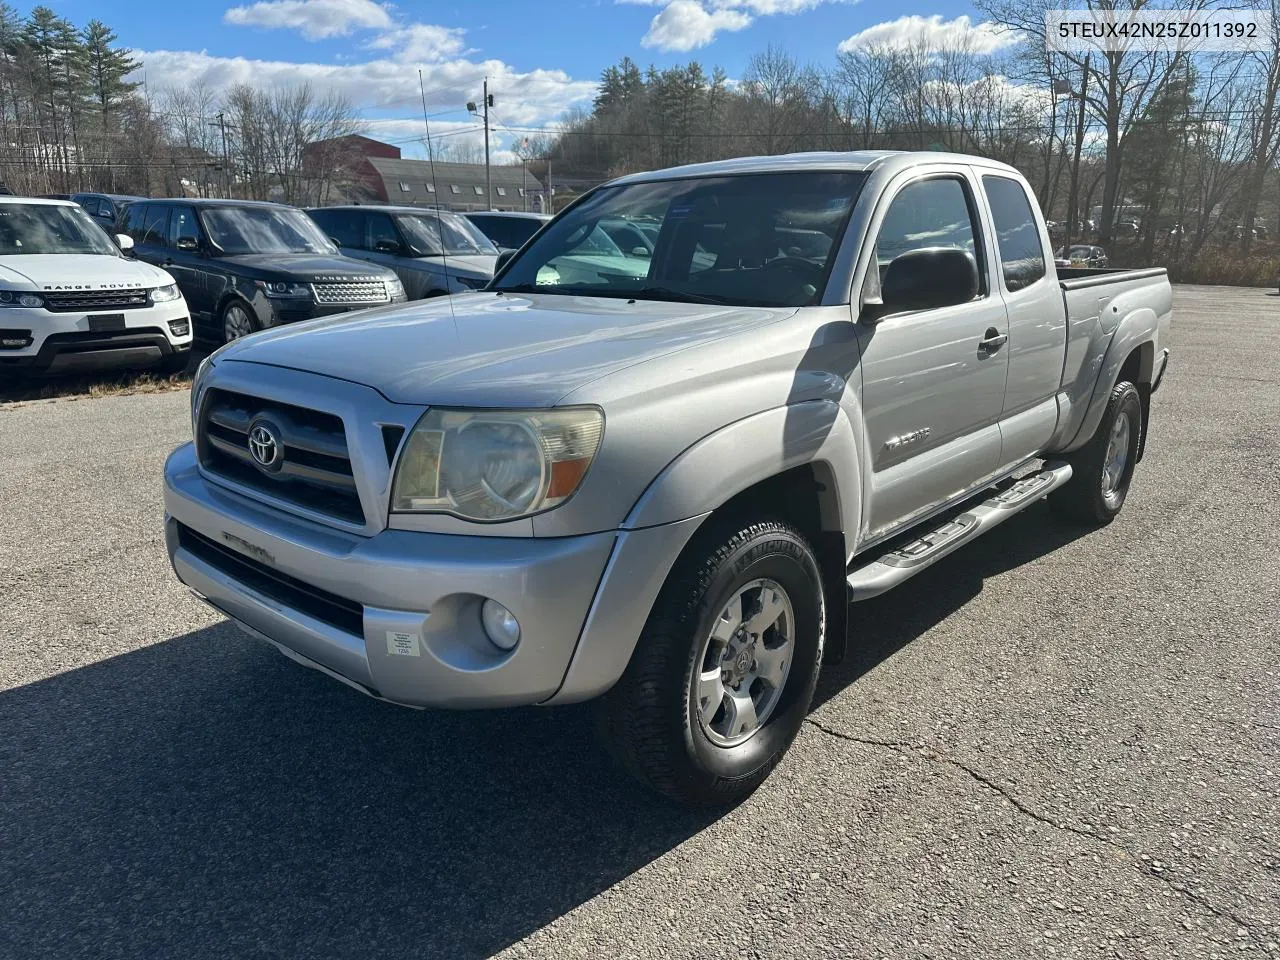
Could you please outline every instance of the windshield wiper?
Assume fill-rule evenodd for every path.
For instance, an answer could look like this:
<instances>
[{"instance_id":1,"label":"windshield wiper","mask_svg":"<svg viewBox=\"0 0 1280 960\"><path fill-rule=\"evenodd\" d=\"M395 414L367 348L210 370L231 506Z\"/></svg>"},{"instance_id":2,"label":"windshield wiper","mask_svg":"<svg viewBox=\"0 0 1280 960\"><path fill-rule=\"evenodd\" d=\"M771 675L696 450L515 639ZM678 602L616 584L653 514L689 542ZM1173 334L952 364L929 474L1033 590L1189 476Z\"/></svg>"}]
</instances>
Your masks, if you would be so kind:
<instances>
[{"instance_id":1,"label":"windshield wiper","mask_svg":"<svg viewBox=\"0 0 1280 960\"><path fill-rule=\"evenodd\" d=\"M620 291L615 295L624 296L633 299L645 299L695 303L717 305L743 305L741 302L728 298L683 291L677 291L659 287L646 287L637 290L627 291Z\"/></svg>"}]
</instances>

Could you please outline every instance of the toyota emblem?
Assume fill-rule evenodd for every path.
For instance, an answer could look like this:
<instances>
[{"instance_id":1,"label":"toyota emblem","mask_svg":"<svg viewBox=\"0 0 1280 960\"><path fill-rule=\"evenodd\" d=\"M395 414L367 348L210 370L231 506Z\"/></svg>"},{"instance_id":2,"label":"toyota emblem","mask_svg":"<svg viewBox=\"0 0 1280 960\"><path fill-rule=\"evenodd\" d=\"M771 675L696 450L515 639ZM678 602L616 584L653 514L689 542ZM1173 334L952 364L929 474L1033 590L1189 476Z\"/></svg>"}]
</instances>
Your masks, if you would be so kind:
<instances>
[{"instance_id":1,"label":"toyota emblem","mask_svg":"<svg viewBox=\"0 0 1280 960\"><path fill-rule=\"evenodd\" d=\"M247 447L254 461L260 468L272 472L279 470L282 465L283 445L275 426L263 420L257 420L250 427L247 439Z\"/></svg>"}]
</instances>

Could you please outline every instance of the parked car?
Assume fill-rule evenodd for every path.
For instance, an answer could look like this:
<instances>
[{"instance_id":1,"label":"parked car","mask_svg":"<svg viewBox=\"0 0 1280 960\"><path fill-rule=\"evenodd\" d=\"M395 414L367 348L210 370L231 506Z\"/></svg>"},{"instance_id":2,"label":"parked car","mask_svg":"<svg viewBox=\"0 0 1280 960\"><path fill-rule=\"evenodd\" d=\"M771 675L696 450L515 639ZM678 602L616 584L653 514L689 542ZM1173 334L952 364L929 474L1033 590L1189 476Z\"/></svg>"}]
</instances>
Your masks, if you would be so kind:
<instances>
[{"instance_id":1,"label":"parked car","mask_svg":"<svg viewBox=\"0 0 1280 960\"><path fill-rule=\"evenodd\" d=\"M615 756L645 783L690 805L733 804L761 783L791 743L809 710L821 663L843 652L848 602L891 589L1043 498L1073 523L1108 524L1122 509L1144 447L1149 401L1167 366L1172 293L1163 268L1058 279L1033 190L1015 168L976 156L877 152L734 159L624 177L591 191L512 256L487 290L370 312L302 331L270 331L229 346L203 363L192 388L194 439L169 456L164 473L167 548L178 577L214 607L294 659L386 701L416 706L489 707L598 700L598 726ZM600 223L643 205L662 222L645 275L605 268L594 240ZM800 224L829 238L818 257L788 255L782 231Z\"/></svg>"},{"instance_id":2,"label":"parked car","mask_svg":"<svg viewBox=\"0 0 1280 960\"><path fill-rule=\"evenodd\" d=\"M1059 249L1054 256L1059 260L1065 260L1070 265L1094 268L1106 268L1109 264L1109 258L1104 248L1094 245L1080 244L1082 245L1073 245L1068 249Z\"/></svg>"},{"instance_id":3,"label":"parked car","mask_svg":"<svg viewBox=\"0 0 1280 960\"><path fill-rule=\"evenodd\" d=\"M533 236L551 217L545 214L513 211L464 212L464 217L478 228L501 250L514 250L519 248Z\"/></svg>"},{"instance_id":4,"label":"parked car","mask_svg":"<svg viewBox=\"0 0 1280 960\"><path fill-rule=\"evenodd\" d=\"M174 275L190 306L197 339L220 344L269 327L406 300L402 284L391 269L345 257L302 210L280 204L234 200L176 199L137 201L127 208L118 229L133 239L136 257L162 266Z\"/></svg>"},{"instance_id":5,"label":"parked car","mask_svg":"<svg viewBox=\"0 0 1280 960\"><path fill-rule=\"evenodd\" d=\"M117 221L125 209L129 204L146 198L129 195L94 193L78 193L72 195L70 199L79 204L109 235L114 235Z\"/></svg>"},{"instance_id":6,"label":"parked car","mask_svg":"<svg viewBox=\"0 0 1280 960\"><path fill-rule=\"evenodd\" d=\"M8 197L0 201L0 381L7 372L54 373L89 367L126 366L158 367L168 374L186 368L192 340L188 308L172 276L162 269L127 258L80 206L69 201ZM127 249L130 238L121 237L118 243Z\"/></svg>"},{"instance_id":7,"label":"parked car","mask_svg":"<svg viewBox=\"0 0 1280 960\"><path fill-rule=\"evenodd\" d=\"M1113 230L1113 236L1118 237L1137 237L1140 231L1140 225L1137 220L1129 219L1116 220Z\"/></svg>"},{"instance_id":8,"label":"parked car","mask_svg":"<svg viewBox=\"0 0 1280 960\"><path fill-rule=\"evenodd\" d=\"M467 220L455 213L410 207L337 206L307 210L309 215L339 248L343 255L384 265L393 269L401 281L410 301L481 288L491 280L499 251L482 232Z\"/></svg>"}]
</instances>

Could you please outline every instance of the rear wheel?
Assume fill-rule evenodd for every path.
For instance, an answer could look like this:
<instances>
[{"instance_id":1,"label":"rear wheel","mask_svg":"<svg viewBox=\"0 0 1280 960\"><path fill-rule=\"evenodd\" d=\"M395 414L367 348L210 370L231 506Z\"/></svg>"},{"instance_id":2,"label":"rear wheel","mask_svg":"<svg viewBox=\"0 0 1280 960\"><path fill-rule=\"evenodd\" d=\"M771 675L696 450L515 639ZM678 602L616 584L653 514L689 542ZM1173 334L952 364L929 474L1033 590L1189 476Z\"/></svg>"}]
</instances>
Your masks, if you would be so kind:
<instances>
[{"instance_id":1,"label":"rear wheel","mask_svg":"<svg viewBox=\"0 0 1280 960\"><path fill-rule=\"evenodd\" d=\"M1066 458L1073 468L1072 479L1049 498L1056 513L1074 521L1095 525L1106 525L1119 513L1125 501L1132 478L1142 434L1142 402L1138 390L1130 381L1120 381L1113 389L1103 416L1093 437L1085 446Z\"/></svg>"},{"instance_id":2,"label":"rear wheel","mask_svg":"<svg viewBox=\"0 0 1280 960\"><path fill-rule=\"evenodd\" d=\"M231 301L223 311L222 320L223 342L228 343L261 329L255 317L246 305L237 301Z\"/></svg>"},{"instance_id":3,"label":"rear wheel","mask_svg":"<svg viewBox=\"0 0 1280 960\"><path fill-rule=\"evenodd\" d=\"M692 541L665 583L622 679L598 703L600 729L607 749L638 779L667 796L692 806L715 806L736 803L756 789L788 749L810 707L822 655L825 609L818 562L803 535L785 523L763 519L714 527Z\"/></svg>"}]
</instances>

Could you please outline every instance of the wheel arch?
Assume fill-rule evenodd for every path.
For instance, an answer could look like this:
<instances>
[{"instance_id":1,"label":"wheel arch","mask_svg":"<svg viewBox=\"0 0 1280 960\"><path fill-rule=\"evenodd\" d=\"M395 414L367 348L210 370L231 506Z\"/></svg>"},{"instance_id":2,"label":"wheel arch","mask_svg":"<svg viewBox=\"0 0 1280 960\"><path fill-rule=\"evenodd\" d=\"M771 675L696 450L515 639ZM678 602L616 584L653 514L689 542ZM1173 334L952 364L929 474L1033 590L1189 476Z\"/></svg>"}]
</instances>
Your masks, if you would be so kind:
<instances>
[{"instance_id":1,"label":"wheel arch","mask_svg":"<svg viewBox=\"0 0 1280 960\"><path fill-rule=\"evenodd\" d=\"M1129 379L1137 386L1143 402L1143 434L1138 453L1140 460L1144 448L1159 325L1157 313L1149 308L1139 308L1125 315L1118 324L1098 362L1098 372L1085 415L1069 443L1063 444L1059 452L1070 452L1086 444L1097 429L1114 386L1123 379Z\"/></svg>"}]
</instances>

